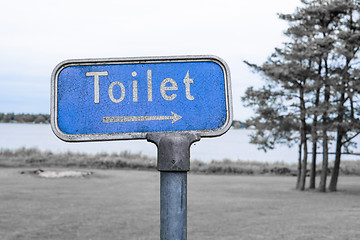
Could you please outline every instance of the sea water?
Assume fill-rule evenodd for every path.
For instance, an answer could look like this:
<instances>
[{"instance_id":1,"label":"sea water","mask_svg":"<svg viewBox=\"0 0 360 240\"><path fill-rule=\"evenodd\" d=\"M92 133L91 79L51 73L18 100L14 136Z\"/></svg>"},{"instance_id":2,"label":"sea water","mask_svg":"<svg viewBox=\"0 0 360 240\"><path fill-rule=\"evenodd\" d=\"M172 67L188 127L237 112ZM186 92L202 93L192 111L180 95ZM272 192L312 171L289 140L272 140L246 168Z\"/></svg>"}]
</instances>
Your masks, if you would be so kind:
<instances>
[{"instance_id":1,"label":"sea water","mask_svg":"<svg viewBox=\"0 0 360 240\"><path fill-rule=\"evenodd\" d=\"M5 149L17 149L22 147L31 148L37 148L40 150L49 150L55 152L64 152L69 151L76 152L97 153L104 152L109 153L126 151L155 157L157 153L156 145L145 140L130 140L114 141L94 142L70 143L64 142L56 137L48 124L16 124L12 123L6 124L4 123L0 125L0 148ZM250 138L249 135L254 131L241 129L241 130L230 129L227 133L219 137L209 138L202 138L201 141L194 143L191 147L191 159L207 162L214 160L218 160L229 159L234 161L238 160L249 161L272 162L280 161L288 163L297 163L298 159L298 149L296 145L290 149L285 145L276 147L276 149L266 151L258 150L257 146L249 143ZM347 155L343 155L342 160L355 160L360 159L360 156ZM360 143L360 136L354 140ZM330 151L334 151L334 146L330 146ZM334 160L334 155L330 155L330 160ZM318 161L321 161L321 155L318 155Z\"/></svg>"}]
</instances>

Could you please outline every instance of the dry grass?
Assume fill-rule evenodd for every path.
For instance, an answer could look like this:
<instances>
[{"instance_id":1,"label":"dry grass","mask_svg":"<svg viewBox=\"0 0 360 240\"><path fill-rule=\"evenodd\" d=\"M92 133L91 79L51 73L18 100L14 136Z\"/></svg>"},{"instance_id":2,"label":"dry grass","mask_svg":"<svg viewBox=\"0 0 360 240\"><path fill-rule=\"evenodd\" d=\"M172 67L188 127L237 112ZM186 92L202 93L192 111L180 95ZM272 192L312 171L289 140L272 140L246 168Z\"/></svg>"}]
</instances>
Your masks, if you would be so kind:
<instances>
[{"instance_id":1,"label":"dry grass","mask_svg":"<svg viewBox=\"0 0 360 240\"><path fill-rule=\"evenodd\" d=\"M95 175L89 178L44 179L29 175L18 174L24 169L10 169L0 169L0 239L10 240L69 239L106 239L159 239L159 173L150 171L94 170ZM307 191L301 192L293 190L295 179L294 177L223 175L200 175L188 174L188 239L201 240L213 239L240 240L274 239L279 240L331 239L342 240L360 239L359 219L360 213L360 177L344 177L339 180L339 192L325 194Z\"/></svg>"},{"instance_id":2,"label":"dry grass","mask_svg":"<svg viewBox=\"0 0 360 240\"><path fill-rule=\"evenodd\" d=\"M48 151L42 151L32 148L21 148L16 150L0 149L0 167L39 167L37 168L52 167L93 168L100 169L147 169L156 170L156 159L139 153L135 154L127 152L115 153L110 154L104 153L93 154L68 152L62 153L55 153ZM247 161L233 161L225 159L220 161L215 160L208 163L195 160L191 160L191 170L193 173L212 174L269 175L288 175L293 176L297 174L297 164L289 164L282 162L269 163L265 162ZM360 176L360 161L342 161L341 166L341 175L353 175ZM321 170L320 163L317 169ZM332 163L328 164L331 168Z\"/></svg>"},{"instance_id":3,"label":"dry grass","mask_svg":"<svg viewBox=\"0 0 360 240\"><path fill-rule=\"evenodd\" d=\"M4 149L0 150L0 166L3 167L64 167L87 168L110 169L116 168L145 169L155 169L156 165L156 159L140 154L141 153L135 154L125 151L120 153L114 153L110 154L106 153L100 153L94 154L69 152L59 153L54 153L50 151L41 151L35 148L22 148L14 150Z\"/></svg>"}]
</instances>

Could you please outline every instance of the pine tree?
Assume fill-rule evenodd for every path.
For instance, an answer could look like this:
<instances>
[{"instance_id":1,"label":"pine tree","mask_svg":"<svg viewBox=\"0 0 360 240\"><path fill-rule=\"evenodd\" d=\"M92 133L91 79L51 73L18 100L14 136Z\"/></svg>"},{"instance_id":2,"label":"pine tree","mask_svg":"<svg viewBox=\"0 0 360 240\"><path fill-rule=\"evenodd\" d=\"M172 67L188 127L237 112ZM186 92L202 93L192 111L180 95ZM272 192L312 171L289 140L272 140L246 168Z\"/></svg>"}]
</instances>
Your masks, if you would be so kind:
<instances>
[{"instance_id":1,"label":"pine tree","mask_svg":"<svg viewBox=\"0 0 360 240\"><path fill-rule=\"evenodd\" d=\"M303 7L298 9L292 14L280 14L279 17L289 22L289 27L285 33L291 40L280 49L276 49L274 54L261 66L245 62L251 67L265 76L270 81L269 85L258 90L248 89L243 100L249 107L255 107L256 116L252 120L258 129L251 142L259 144L264 148L273 148L275 144L299 140L299 166L297 187L304 191L306 178L308 149L307 144L309 138L312 142L312 159L310 183L310 188L315 188L317 142L322 139L323 160L319 190L325 192L328 169L328 160L329 131L337 129L337 138L336 159L329 190L336 190L336 183L340 165L341 147L346 146L357 133L351 135L350 132L359 129L358 118L356 108L356 96L359 92L359 85L354 82L359 80L358 75L359 71L354 68L353 60L357 58L360 35L359 20L359 5L352 0L316 0L310 1L302 0ZM292 122L292 128L283 130L280 119ZM294 126L298 127L298 138L294 137ZM280 131L290 131L283 135ZM267 103L266 98L271 100Z\"/></svg>"},{"instance_id":2,"label":"pine tree","mask_svg":"<svg viewBox=\"0 0 360 240\"><path fill-rule=\"evenodd\" d=\"M268 148L278 142L281 143L278 139L295 140L294 133L294 127L297 127L299 135L299 156L303 159L299 158L298 179L296 187L302 190L305 188L308 149L307 148L307 141L308 129L306 119L307 112L306 103L306 99L309 89L307 81L312 74L311 67L313 63L307 59L309 53L301 42L293 42L285 45L284 50L276 49L276 52L270 57L268 61L261 66L247 64L258 71L262 72L267 78L273 82L274 86L263 88L257 91L247 91L246 96L242 99L246 102L252 102L248 106L257 104L256 112L257 118L252 119L257 128L256 137L252 137L252 142L256 143ZM292 127L287 129L287 136L293 136L286 138L279 132L283 130L283 121L290 122ZM265 134L265 129L269 135L264 139ZM269 146L270 139L275 139L279 141L272 141ZM262 100L258 102L259 95ZM256 93L251 96L249 93ZM277 88L282 90L276 91Z\"/></svg>"},{"instance_id":3,"label":"pine tree","mask_svg":"<svg viewBox=\"0 0 360 240\"><path fill-rule=\"evenodd\" d=\"M346 5L343 10L338 29L337 36L337 43L335 50L337 64L332 73L337 81L334 86L334 90L336 97L336 103L337 115L335 119L336 133L337 131L336 142L336 149L334 166L329 187L330 191L337 191L337 183L340 167L342 148L352 141L350 140L359 133L359 121L354 109L354 98L359 92L358 90L359 80L357 67L355 61L358 57L360 42L360 8L359 4L352 1L346 1ZM357 133L350 133L353 131L357 131Z\"/></svg>"}]
</instances>

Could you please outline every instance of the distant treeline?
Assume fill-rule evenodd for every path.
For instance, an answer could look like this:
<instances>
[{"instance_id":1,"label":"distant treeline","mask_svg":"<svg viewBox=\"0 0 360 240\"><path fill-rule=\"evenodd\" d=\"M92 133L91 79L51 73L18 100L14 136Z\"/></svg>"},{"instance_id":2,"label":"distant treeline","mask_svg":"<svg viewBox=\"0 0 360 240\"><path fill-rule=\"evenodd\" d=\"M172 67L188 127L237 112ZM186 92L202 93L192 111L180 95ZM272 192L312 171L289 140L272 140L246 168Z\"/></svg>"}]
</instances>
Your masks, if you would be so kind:
<instances>
[{"instance_id":1,"label":"distant treeline","mask_svg":"<svg viewBox=\"0 0 360 240\"><path fill-rule=\"evenodd\" d=\"M233 120L232 125L233 128L236 129L245 129L250 127L252 125L246 124L248 123L244 123L242 122L237 120Z\"/></svg>"},{"instance_id":2,"label":"distant treeline","mask_svg":"<svg viewBox=\"0 0 360 240\"><path fill-rule=\"evenodd\" d=\"M20 113L22 114L8 113L0 113L0 123L46 123L50 123L50 115L48 114L28 114ZM251 125L235 120L232 123L232 127L236 129L240 129L247 128Z\"/></svg>"},{"instance_id":3,"label":"distant treeline","mask_svg":"<svg viewBox=\"0 0 360 240\"><path fill-rule=\"evenodd\" d=\"M0 113L0 123L50 123L50 115L48 114L25 114L5 113Z\"/></svg>"}]
</instances>

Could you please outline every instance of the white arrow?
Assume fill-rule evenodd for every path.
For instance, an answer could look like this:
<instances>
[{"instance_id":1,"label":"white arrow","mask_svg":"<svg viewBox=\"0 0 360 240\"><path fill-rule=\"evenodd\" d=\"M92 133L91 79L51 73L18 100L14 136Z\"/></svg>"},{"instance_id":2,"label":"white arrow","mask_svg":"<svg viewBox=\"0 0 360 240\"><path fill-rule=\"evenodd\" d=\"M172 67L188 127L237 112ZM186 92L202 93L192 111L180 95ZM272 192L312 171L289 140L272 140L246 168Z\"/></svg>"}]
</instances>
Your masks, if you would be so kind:
<instances>
[{"instance_id":1,"label":"white arrow","mask_svg":"<svg viewBox=\"0 0 360 240\"><path fill-rule=\"evenodd\" d=\"M169 116L130 116L112 117L103 117L103 123L108 123L125 122L144 121L155 121L168 120L172 120L172 124L181 119L182 117L179 115L173 112L170 113L173 115Z\"/></svg>"}]
</instances>

